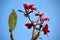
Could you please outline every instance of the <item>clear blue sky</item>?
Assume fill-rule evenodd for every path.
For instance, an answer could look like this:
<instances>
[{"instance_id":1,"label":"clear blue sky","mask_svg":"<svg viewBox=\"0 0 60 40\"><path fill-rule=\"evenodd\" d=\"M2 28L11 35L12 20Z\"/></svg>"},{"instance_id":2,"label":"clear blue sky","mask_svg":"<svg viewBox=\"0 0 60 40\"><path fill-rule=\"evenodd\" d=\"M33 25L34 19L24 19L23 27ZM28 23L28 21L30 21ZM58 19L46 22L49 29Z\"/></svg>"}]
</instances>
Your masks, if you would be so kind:
<instances>
[{"instance_id":1,"label":"clear blue sky","mask_svg":"<svg viewBox=\"0 0 60 40\"><path fill-rule=\"evenodd\" d=\"M45 24L48 23L49 24L50 34L49 32L49 37L45 36L42 32L41 34L41 38L43 38L43 40L60 40L60 0L0 0L0 40L10 40L10 39L9 35L10 36L9 32L8 19L9 16L13 8L16 12L18 17L17 21L17 25L13 33L14 35L15 40L31 40L32 30L32 28L28 30L25 26L24 24L30 21L28 19L24 17L22 13L18 12L19 9L24 10L23 6L21 6L25 3L32 4L36 5L35 6L38 10L35 12L41 11L39 12L44 12L47 18L48 16L50 19L50 21L45 23ZM31 17L34 19L36 18L33 18L34 16ZM39 38L38 40L40 40Z\"/></svg>"}]
</instances>

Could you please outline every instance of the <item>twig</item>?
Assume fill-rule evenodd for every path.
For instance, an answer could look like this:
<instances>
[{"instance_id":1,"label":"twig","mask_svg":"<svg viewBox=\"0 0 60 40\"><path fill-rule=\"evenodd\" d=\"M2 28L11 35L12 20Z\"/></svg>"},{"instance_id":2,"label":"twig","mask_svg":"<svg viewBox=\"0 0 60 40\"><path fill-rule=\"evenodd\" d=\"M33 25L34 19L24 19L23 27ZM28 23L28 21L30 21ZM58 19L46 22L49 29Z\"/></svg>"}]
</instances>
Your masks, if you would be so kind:
<instances>
[{"instance_id":1,"label":"twig","mask_svg":"<svg viewBox=\"0 0 60 40\"><path fill-rule=\"evenodd\" d=\"M24 13L24 14L26 13L21 10L17 10L20 12Z\"/></svg>"},{"instance_id":2,"label":"twig","mask_svg":"<svg viewBox=\"0 0 60 40\"><path fill-rule=\"evenodd\" d=\"M13 40L14 40L13 35L11 30L9 28L10 35L10 39Z\"/></svg>"}]
</instances>

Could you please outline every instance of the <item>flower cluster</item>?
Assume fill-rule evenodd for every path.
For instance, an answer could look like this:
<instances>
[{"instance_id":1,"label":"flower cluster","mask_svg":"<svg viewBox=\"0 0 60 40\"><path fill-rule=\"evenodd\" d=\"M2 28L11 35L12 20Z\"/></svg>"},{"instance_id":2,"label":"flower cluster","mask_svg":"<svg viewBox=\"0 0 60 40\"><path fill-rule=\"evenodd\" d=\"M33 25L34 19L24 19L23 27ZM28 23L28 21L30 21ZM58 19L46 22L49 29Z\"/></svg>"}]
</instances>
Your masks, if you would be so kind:
<instances>
[{"instance_id":1,"label":"flower cluster","mask_svg":"<svg viewBox=\"0 0 60 40\"><path fill-rule=\"evenodd\" d=\"M48 30L48 24L47 24L43 27L43 25L42 25L44 23L44 21L49 21L50 19L49 18L43 18L44 15L44 13L41 14L41 13L38 12L38 13L35 14L35 16L39 16L39 19L41 23L39 23L39 24L41 28L43 27L42 31L44 32L44 35L45 35L50 32L50 30ZM29 29L32 27L36 28L36 25L38 23L34 24L34 23L26 23L25 26ZM42 23L42 24L41 23ZM42 27L41 26L42 26Z\"/></svg>"},{"instance_id":2,"label":"flower cluster","mask_svg":"<svg viewBox=\"0 0 60 40\"><path fill-rule=\"evenodd\" d=\"M35 14L35 16L39 16L40 17L40 21L44 22L45 21L49 21L49 18L43 18L44 14L45 13L40 14L39 12Z\"/></svg>"},{"instance_id":3,"label":"flower cluster","mask_svg":"<svg viewBox=\"0 0 60 40\"><path fill-rule=\"evenodd\" d=\"M47 34L51 31L48 29L48 24L45 24L45 26L43 25L44 21L49 21L50 19L46 17L45 19L44 14L45 13L41 13L39 12L34 15L39 17L38 18L36 21L32 21L30 18L30 15L28 15L34 11L34 10L38 10L34 7L33 8L34 4L28 4L30 5L26 4L23 4L23 6L25 10L26 11L19 10L17 11L24 13L24 16L28 18L30 22L29 24L29 22L24 25L29 29L31 29L31 27L32 27L37 30L41 32L42 30L45 36ZM39 25L39 28L36 26Z\"/></svg>"},{"instance_id":4,"label":"flower cluster","mask_svg":"<svg viewBox=\"0 0 60 40\"><path fill-rule=\"evenodd\" d=\"M36 10L36 8L32 7L35 5L33 4L29 4L31 5L25 4L23 4L24 8L30 10Z\"/></svg>"}]
</instances>

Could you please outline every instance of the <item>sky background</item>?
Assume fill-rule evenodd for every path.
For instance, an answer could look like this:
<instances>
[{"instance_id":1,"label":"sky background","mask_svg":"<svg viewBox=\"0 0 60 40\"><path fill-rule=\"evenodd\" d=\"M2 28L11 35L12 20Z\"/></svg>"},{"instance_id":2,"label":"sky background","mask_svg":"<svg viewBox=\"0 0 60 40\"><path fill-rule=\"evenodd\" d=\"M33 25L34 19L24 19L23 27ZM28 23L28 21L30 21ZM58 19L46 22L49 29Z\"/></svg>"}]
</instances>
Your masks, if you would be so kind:
<instances>
[{"instance_id":1,"label":"sky background","mask_svg":"<svg viewBox=\"0 0 60 40\"><path fill-rule=\"evenodd\" d=\"M13 8L16 12L18 17L17 22L17 24L15 30L14 29L13 33L15 40L31 40L32 31L32 27L31 29L27 29L25 26L25 23L29 22L29 20L23 16L23 14L17 11L20 9L24 11L23 4L25 3L30 4L34 4L37 9L38 10L33 12L35 13L39 11L40 12L44 12L45 16L45 17L49 17L50 19L50 21L49 22L45 22L44 24L46 24L47 23L49 26L50 31L49 36L49 37L45 35L42 33L41 33L40 37L44 39L42 40L60 40L60 0L0 0L0 40L10 40L10 35L9 31L8 18L9 16L12 11ZM31 14L31 18L32 20L36 20L38 18L33 15L35 14ZM38 40L40 40L39 37Z\"/></svg>"}]
</instances>

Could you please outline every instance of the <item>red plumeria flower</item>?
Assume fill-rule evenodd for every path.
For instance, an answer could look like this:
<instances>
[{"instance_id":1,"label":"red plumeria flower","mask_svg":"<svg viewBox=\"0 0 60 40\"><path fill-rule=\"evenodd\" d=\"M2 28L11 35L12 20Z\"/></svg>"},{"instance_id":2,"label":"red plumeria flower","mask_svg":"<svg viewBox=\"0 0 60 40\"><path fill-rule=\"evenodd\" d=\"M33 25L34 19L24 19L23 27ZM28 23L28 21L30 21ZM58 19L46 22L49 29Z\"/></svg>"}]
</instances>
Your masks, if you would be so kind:
<instances>
[{"instance_id":1,"label":"red plumeria flower","mask_svg":"<svg viewBox=\"0 0 60 40\"><path fill-rule=\"evenodd\" d=\"M26 23L25 25L29 30L32 26L35 27L35 24L33 23Z\"/></svg>"},{"instance_id":2,"label":"red plumeria flower","mask_svg":"<svg viewBox=\"0 0 60 40\"><path fill-rule=\"evenodd\" d=\"M34 6L34 4L29 4L31 5L25 4L23 4L24 8L27 9L34 10L38 10L32 6Z\"/></svg>"},{"instance_id":3,"label":"red plumeria flower","mask_svg":"<svg viewBox=\"0 0 60 40\"><path fill-rule=\"evenodd\" d=\"M40 20L44 22L45 21L49 21L51 19L47 18L41 18Z\"/></svg>"},{"instance_id":4,"label":"red plumeria flower","mask_svg":"<svg viewBox=\"0 0 60 40\"><path fill-rule=\"evenodd\" d=\"M35 14L35 16L39 16L41 19L44 15L44 13L40 14L39 12Z\"/></svg>"},{"instance_id":5,"label":"red plumeria flower","mask_svg":"<svg viewBox=\"0 0 60 40\"><path fill-rule=\"evenodd\" d=\"M46 24L44 28L42 30L44 33L45 36L47 34L51 31L49 30L48 29L48 24Z\"/></svg>"}]
</instances>

